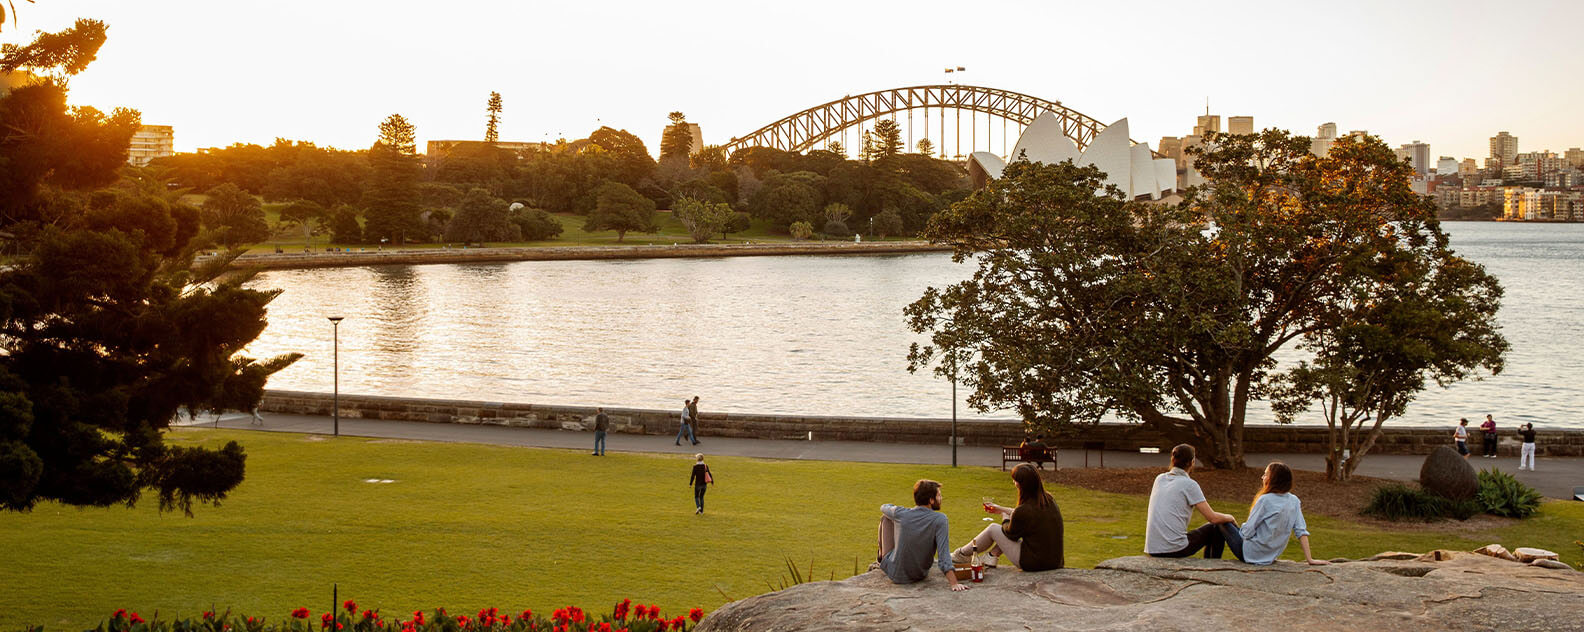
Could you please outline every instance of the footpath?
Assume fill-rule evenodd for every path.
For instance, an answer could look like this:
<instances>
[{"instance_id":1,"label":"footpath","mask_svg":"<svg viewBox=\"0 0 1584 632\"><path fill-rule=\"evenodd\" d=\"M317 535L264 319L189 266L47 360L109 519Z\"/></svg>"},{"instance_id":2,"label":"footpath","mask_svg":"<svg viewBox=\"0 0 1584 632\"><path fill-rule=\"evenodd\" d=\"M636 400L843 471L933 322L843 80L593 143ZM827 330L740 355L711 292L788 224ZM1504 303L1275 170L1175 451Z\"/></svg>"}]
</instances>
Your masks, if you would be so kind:
<instances>
[{"instance_id":1,"label":"footpath","mask_svg":"<svg viewBox=\"0 0 1584 632\"><path fill-rule=\"evenodd\" d=\"M675 446L673 436L608 433L607 452L627 452L723 455L778 459L948 465L953 461L950 445L838 441L813 441L711 437L706 423L698 446ZM499 426L343 418L339 421L339 434L355 437L486 444L561 449L592 450L594 433ZM1584 487L1584 457L1540 457L1536 471L1519 471L1517 457L1487 459L1474 455L1469 462L1478 470L1493 468L1510 473L1550 498L1571 499L1576 487ZM332 434L334 421L328 416L263 413L261 425L245 413L226 413L217 419L204 414L192 422L184 418L175 427L215 427L224 429L313 434ZM1088 451L1067 448L1059 453L1060 468L1107 466L1111 468L1164 467L1165 455L1118 451ZM1361 475L1400 481L1416 481L1423 455L1368 455L1357 472ZM1324 471L1323 454L1255 454L1247 454L1247 462L1254 467L1279 459L1297 469ZM1001 450L997 447L958 446L957 463L963 466L1001 467Z\"/></svg>"}]
</instances>

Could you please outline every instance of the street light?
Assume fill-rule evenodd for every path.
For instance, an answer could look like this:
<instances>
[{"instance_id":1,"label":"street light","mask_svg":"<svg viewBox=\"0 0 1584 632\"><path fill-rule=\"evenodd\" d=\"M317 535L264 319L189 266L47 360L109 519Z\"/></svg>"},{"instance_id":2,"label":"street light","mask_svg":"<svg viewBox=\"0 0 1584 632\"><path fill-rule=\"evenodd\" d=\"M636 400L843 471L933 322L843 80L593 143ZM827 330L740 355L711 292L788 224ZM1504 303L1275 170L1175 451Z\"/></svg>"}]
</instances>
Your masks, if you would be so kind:
<instances>
[{"instance_id":1,"label":"street light","mask_svg":"<svg viewBox=\"0 0 1584 632\"><path fill-rule=\"evenodd\" d=\"M338 327L344 316L331 316L327 318L333 325L333 353L334 363L333 374L334 378L333 411L333 436L339 436L339 388Z\"/></svg>"}]
</instances>

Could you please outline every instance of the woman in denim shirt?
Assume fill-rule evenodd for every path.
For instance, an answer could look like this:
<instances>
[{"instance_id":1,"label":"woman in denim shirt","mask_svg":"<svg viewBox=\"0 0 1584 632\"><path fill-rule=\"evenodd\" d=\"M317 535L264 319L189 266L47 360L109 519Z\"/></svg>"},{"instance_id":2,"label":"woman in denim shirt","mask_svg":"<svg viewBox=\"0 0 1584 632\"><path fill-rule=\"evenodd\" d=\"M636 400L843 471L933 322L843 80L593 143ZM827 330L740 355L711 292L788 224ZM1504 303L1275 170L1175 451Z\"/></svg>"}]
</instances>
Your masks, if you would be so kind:
<instances>
[{"instance_id":1,"label":"woman in denim shirt","mask_svg":"<svg viewBox=\"0 0 1584 632\"><path fill-rule=\"evenodd\" d=\"M1297 537L1308 565L1327 565L1329 561L1312 559L1309 538L1299 498L1291 494L1292 471L1282 462L1271 462L1262 476L1263 486L1252 505L1247 519L1241 529L1234 523L1224 523L1221 527L1227 546L1239 560L1252 564L1267 565L1274 563L1286 548L1290 537Z\"/></svg>"}]
</instances>

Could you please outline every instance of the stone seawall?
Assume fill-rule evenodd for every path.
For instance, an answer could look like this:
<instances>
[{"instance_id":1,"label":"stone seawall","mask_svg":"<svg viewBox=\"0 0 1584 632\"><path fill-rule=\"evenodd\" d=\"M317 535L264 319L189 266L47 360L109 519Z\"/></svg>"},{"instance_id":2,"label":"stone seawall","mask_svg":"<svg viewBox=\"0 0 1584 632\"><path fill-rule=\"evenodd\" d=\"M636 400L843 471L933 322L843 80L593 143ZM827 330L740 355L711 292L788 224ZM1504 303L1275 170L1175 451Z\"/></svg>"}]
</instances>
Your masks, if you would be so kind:
<instances>
[{"instance_id":1,"label":"stone seawall","mask_svg":"<svg viewBox=\"0 0 1584 632\"><path fill-rule=\"evenodd\" d=\"M701 414L700 433L704 436L774 439L805 439L859 441L900 443L947 444L952 427L949 419L811 416L705 412ZM442 423L481 424L548 429L582 430L591 428L595 407L409 398L341 394L340 407L342 417ZM1251 453L1324 453L1326 443L1326 428L1297 426L1252 425L1245 428L1246 450ZM1102 442L1104 449L1134 451L1142 447L1171 448L1165 438L1136 424L1102 424L1086 430L1081 437L1060 438L1055 442L1062 448L1082 448L1086 442ZM606 407L614 432L641 434L672 435L678 431L678 411ZM1449 441L1449 428L1387 428L1371 454L1425 454ZM262 411L292 414L331 415L332 393L268 390L261 404ZM959 420L957 433L964 445L987 446L1015 444L1022 439L1022 425L1016 421ZM1537 451L1540 456L1584 456L1584 430L1543 430L1538 433ZM1500 444L1500 454L1516 456L1520 446L1512 436L1504 436Z\"/></svg>"},{"instance_id":2,"label":"stone seawall","mask_svg":"<svg viewBox=\"0 0 1584 632\"><path fill-rule=\"evenodd\" d=\"M282 269L387 265L407 265L531 261L629 259L813 255L863 255L950 251L946 247L919 241L858 243L833 241L753 244L698 244L607 246L572 246L366 250L350 252L274 253L252 253L241 256L231 265L235 268Z\"/></svg>"}]
</instances>

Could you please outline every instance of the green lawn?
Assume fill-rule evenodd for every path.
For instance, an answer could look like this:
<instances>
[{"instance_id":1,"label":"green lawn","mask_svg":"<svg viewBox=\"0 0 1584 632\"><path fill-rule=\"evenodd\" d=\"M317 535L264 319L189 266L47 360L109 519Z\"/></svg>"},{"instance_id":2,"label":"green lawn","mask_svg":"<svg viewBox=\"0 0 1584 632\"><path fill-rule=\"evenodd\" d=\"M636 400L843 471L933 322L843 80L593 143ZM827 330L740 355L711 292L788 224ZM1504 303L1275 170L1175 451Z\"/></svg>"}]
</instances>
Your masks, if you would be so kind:
<instances>
[{"instance_id":1,"label":"green lawn","mask_svg":"<svg viewBox=\"0 0 1584 632\"><path fill-rule=\"evenodd\" d=\"M692 457L615 453L602 459L577 451L184 429L170 436L178 444L242 441L249 451L248 479L221 507L199 507L194 518L158 513L151 498L135 508L79 509L46 504L26 514L0 513L0 547L7 552L0 582L0 630L31 624L82 630L121 606L146 614L193 615L212 606L278 620L299 605L322 611L330 604L330 584L339 583L341 595L392 614L439 606L462 612L485 607L548 609L573 603L598 612L624 596L677 614L697 605L712 610L726 600L759 594L782 573L784 555L813 566L816 578L845 577L872 558L878 504L908 502L911 483L922 476L942 480L956 544L981 528L980 496L989 494L1005 505L1014 499L1008 476L994 469L725 458L710 459L719 483L707 498L708 513L695 517L687 477ZM1470 549L1490 542L1551 548L1579 564L1579 549L1570 542L1584 532L1584 503L1549 502L1536 518L1488 533L1386 532L1339 520L1310 516L1317 556L1359 557L1383 550ZM1080 567L1141 551L1146 498L1060 488L1053 490L1065 514L1068 565ZM1225 499L1216 506L1243 514L1248 499Z\"/></svg>"},{"instance_id":2,"label":"green lawn","mask_svg":"<svg viewBox=\"0 0 1584 632\"><path fill-rule=\"evenodd\" d=\"M531 242L493 242L486 245L494 247L531 247L675 244L693 243L686 229L669 211L657 213L659 228L658 233L641 233L629 232L619 243L615 231L585 232L582 228L585 220L583 216L566 213L552 214L563 225L563 232L554 240ZM789 235L776 232L767 220L754 219L750 228L744 232L733 233L725 240L716 235L709 243L782 242L794 241ZM270 242L252 245L248 250L261 253L273 252L277 245L288 252L300 251L304 244L301 227L276 229ZM279 209L287 205L267 202L264 206L267 222L272 228L278 225ZM334 244L328 243L328 234L314 237L313 248L320 249ZM400 247L406 249L441 248L444 244L408 244ZM373 249L373 245L345 244L346 247ZM884 241L899 241L901 237L890 237Z\"/></svg>"}]
</instances>

